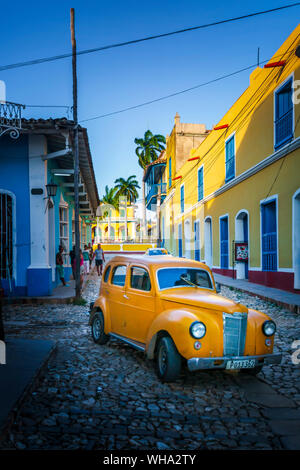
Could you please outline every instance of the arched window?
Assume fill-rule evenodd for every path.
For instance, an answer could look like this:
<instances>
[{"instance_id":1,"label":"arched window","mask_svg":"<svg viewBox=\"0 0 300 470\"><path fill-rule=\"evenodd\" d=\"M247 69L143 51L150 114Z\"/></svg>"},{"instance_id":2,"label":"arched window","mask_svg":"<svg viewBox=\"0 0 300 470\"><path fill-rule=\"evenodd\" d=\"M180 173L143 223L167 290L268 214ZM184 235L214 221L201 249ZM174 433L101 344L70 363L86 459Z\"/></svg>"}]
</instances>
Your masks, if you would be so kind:
<instances>
[{"instance_id":1,"label":"arched window","mask_svg":"<svg viewBox=\"0 0 300 470\"><path fill-rule=\"evenodd\" d=\"M13 199L9 194L0 192L0 279L11 279L13 275Z\"/></svg>"}]
</instances>

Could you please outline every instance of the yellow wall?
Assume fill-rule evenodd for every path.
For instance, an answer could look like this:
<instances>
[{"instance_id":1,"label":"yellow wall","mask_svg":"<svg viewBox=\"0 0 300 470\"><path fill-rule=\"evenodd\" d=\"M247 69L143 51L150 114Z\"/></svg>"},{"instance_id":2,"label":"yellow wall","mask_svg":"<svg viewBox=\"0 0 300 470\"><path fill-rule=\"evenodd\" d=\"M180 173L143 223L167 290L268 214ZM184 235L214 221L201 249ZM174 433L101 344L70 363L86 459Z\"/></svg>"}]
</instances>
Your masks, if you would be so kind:
<instances>
[{"instance_id":1,"label":"yellow wall","mask_svg":"<svg viewBox=\"0 0 300 470\"><path fill-rule=\"evenodd\" d=\"M231 242L235 237L235 216L242 209L249 211L250 251L250 267L261 267L260 242L260 202L268 196L278 196L278 232L279 268L292 268L292 196L300 186L300 147L282 158L219 195L213 193L225 185L225 142L231 135L235 134L235 147L236 177L274 153L274 92L288 77L293 76L295 80L300 80L300 60L294 53L296 47L300 42L300 24L275 54L269 62L284 60L288 61L284 67L264 69L259 67L251 73L249 87L232 106L217 125L229 124L229 129L212 131L200 145L191 151L190 157L199 157L199 160L184 163L179 172L173 173L172 177L182 175L182 179L173 183L162 208L165 224L175 225L175 232L178 233L178 225L181 221L184 232L184 220L189 218L193 224L197 217L200 221L201 259L204 259L204 219L208 216L212 216L213 248L213 266L220 266L219 245L219 216L229 214L230 266L232 262L231 249ZM174 169L175 139L171 136L168 141L166 151L167 163L165 175L168 180L169 155ZM198 202L197 173L202 164L204 169L204 202ZM300 104L294 104L294 125L298 122L295 132L295 139L300 137ZM171 226L171 239L166 241L166 246L173 254L178 254L178 241L173 239ZM185 188L185 214L180 216L180 188L183 183ZM174 221L170 217L172 203L174 207Z\"/></svg>"}]
</instances>

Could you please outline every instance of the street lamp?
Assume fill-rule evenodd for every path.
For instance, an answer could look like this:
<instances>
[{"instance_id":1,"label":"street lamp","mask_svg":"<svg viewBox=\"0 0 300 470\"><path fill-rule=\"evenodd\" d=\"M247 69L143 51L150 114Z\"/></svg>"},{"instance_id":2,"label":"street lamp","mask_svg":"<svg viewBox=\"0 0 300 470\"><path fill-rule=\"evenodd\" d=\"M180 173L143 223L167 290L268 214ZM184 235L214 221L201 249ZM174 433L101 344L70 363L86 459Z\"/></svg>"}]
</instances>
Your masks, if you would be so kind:
<instances>
[{"instance_id":1,"label":"street lamp","mask_svg":"<svg viewBox=\"0 0 300 470\"><path fill-rule=\"evenodd\" d=\"M57 190L57 186L56 184L52 182L53 183L48 183L46 186L47 194L49 200L51 197L55 197L56 195Z\"/></svg>"},{"instance_id":2,"label":"street lamp","mask_svg":"<svg viewBox=\"0 0 300 470\"><path fill-rule=\"evenodd\" d=\"M57 192L57 184L56 184L52 182L46 185L47 195L47 202L46 211L48 206L48 208L52 208L53 206L53 204L51 200L51 197L55 197Z\"/></svg>"}]
</instances>

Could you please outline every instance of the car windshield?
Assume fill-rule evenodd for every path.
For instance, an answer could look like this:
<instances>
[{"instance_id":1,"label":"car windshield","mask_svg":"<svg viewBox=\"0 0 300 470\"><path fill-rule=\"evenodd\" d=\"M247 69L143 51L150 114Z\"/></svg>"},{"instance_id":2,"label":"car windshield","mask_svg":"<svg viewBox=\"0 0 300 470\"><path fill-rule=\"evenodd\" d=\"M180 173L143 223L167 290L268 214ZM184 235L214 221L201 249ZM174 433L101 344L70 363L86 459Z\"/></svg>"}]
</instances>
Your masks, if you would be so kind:
<instances>
[{"instance_id":1,"label":"car windshield","mask_svg":"<svg viewBox=\"0 0 300 470\"><path fill-rule=\"evenodd\" d=\"M195 286L201 288L212 289L212 283L211 278L208 272L202 269L185 267L179 268L165 268L157 270L157 276L159 288L161 290L165 289L172 288L187 286L191 287Z\"/></svg>"}]
</instances>

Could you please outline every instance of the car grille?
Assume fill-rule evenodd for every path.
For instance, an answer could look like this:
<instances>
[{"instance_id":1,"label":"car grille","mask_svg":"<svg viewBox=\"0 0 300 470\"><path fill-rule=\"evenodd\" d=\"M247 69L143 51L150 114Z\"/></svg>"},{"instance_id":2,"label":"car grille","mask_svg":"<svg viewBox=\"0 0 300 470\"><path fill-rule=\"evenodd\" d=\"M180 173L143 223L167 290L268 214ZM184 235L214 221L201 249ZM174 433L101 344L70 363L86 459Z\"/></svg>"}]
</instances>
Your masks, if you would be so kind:
<instances>
[{"instance_id":1,"label":"car grille","mask_svg":"<svg viewBox=\"0 0 300 470\"><path fill-rule=\"evenodd\" d=\"M237 312L232 314L223 313L223 336L224 352L224 356L236 356L243 355L244 353L246 335L247 323L247 313L242 313Z\"/></svg>"}]
</instances>

